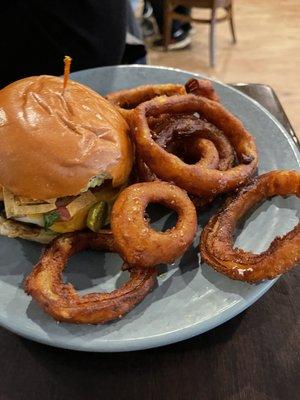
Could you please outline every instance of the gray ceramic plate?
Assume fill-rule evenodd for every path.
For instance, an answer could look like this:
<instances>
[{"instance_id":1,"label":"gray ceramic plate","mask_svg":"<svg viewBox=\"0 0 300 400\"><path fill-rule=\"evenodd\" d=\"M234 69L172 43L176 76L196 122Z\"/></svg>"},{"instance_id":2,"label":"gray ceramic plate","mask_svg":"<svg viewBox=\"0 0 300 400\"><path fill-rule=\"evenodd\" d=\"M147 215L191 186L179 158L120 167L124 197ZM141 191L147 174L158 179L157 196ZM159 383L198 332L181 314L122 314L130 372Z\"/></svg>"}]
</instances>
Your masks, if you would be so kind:
<instances>
[{"instance_id":1,"label":"gray ceramic plate","mask_svg":"<svg viewBox=\"0 0 300 400\"><path fill-rule=\"evenodd\" d=\"M42 247L36 244L14 239L0 238L0 324L13 332L36 341L59 347L87 351L106 352L135 350L161 346L188 338L211 329L235 316L255 302L273 285L274 281L264 282L256 286L230 280L205 265L200 265L197 252L198 235L193 247L174 265L162 267L163 273L158 280L158 287L138 306L121 320L102 326L80 326L64 324L58 324L42 312L40 308L23 292L22 285L23 278L29 273L39 257ZM218 82L214 82L215 88L220 95L223 103L230 111L240 118L256 139L260 157L259 173L275 169L299 169L299 153L289 136L274 118L258 104L239 92ZM266 248L274 237L291 229L298 221L299 206L293 198L286 199L277 198L267 203L254 212L238 235L236 243L240 247L258 252ZM125 67L110 67L88 70L72 74L72 78L88 85L103 94L114 90L148 83L171 82L183 83L195 74L172 69L137 66ZM81 292L111 290L126 278L125 273L119 274L120 261L118 256L93 252L86 252L73 257L65 276ZM158 227L172 223L172 216L164 214L160 208L155 208L152 213L153 219ZM209 215L201 213L199 221L199 232Z\"/></svg>"}]
</instances>

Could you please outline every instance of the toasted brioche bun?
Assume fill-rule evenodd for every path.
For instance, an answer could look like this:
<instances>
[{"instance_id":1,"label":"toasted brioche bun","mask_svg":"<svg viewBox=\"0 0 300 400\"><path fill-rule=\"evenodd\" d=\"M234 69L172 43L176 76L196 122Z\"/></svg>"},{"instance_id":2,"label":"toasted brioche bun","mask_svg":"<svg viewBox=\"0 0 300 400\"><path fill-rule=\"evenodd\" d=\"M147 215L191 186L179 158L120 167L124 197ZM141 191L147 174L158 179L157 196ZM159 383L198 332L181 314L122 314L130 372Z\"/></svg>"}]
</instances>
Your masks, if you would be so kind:
<instances>
[{"instance_id":1,"label":"toasted brioche bun","mask_svg":"<svg viewBox=\"0 0 300 400\"><path fill-rule=\"evenodd\" d=\"M17 195L33 199L47 199L77 194L86 188L90 180L101 173L106 174L112 179L113 186L118 186L124 183L127 179L132 166L132 147L128 135L128 126L126 122L115 108L101 96L86 86L70 80L63 95L63 79L52 76L34 76L17 81L9 85L0 91L0 184Z\"/></svg>"}]
</instances>

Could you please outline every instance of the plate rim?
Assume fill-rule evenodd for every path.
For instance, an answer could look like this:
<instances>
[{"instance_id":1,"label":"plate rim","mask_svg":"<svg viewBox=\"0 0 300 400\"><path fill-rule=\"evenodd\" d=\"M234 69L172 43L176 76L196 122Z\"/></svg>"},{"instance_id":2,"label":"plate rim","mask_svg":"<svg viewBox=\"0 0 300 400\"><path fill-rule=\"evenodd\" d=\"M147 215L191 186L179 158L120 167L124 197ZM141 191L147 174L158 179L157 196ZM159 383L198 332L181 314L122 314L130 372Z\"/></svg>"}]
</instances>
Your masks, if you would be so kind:
<instances>
[{"instance_id":1,"label":"plate rim","mask_svg":"<svg viewBox=\"0 0 300 400\"><path fill-rule=\"evenodd\" d=\"M245 300L227 309L220 314L213 317L208 320L201 321L195 324L173 331L149 337L134 339L109 339L106 343L113 343L113 347L101 348L98 346L92 346L89 342L89 347L79 346L75 343L69 343L63 340L51 340L49 337L45 338L32 334L32 330L24 329L18 330L8 324L4 325L0 316L0 326L19 336L41 344L47 345L51 347L81 352L98 353L106 353L123 352L140 351L149 349L162 347L168 345L175 344L202 334L222 325L240 314L252 305L258 300L282 277L280 276L272 280L263 282L263 287L258 291L254 293ZM202 329L198 329L200 325L204 325ZM128 349L129 342L130 344Z\"/></svg>"},{"instance_id":2,"label":"plate rim","mask_svg":"<svg viewBox=\"0 0 300 400\"><path fill-rule=\"evenodd\" d=\"M66 339L53 340L53 338L43 337L33 331L22 326L20 329L9 323L7 319L0 316L0 326L24 338L53 347L71 350L89 352L107 353L114 352L125 352L142 350L160 347L180 342L204 333L213 329L223 324L241 313L252 305L270 289L281 276L269 281L264 281L261 288L249 295L238 303L211 318L176 330L163 333L149 337L143 337L136 339L111 339L107 340L103 339L101 345L96 341L94 346L92 342L86 342L87 346L80 344L67 342ZM247 95L215 78L203 74L176 68L159 66L133 64L131 65L125 65L98 67L77 71L70 74L71 79L79 73L100 70L137 68L142 69L153 69L169 71L174 71L180 73L185 73L200 78L204 78L217 83L251 102L268 116L278 128L287 140L291 148L300 167L300 153L294 141L282 124L264 107L258 102Z\"/></svg>"}]
</instances>

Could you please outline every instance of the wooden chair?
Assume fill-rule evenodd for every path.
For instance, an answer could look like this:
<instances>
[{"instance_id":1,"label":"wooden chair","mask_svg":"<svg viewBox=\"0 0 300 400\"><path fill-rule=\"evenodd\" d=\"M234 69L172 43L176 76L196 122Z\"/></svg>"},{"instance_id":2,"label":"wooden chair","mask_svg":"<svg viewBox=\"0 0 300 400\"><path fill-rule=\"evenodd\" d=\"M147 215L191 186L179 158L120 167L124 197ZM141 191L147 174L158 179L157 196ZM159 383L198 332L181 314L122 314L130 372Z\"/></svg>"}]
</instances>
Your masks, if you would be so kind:
<instances>
[{"instance_id":1,"label":"wooden chair","mask_svg":"<svg viewBox=\"0 0 300 400\"><path fill-rule=\"evenodd\" d=\"M215 66L215 26L217 22L221 22L227 20L229 20L233 43L236 43L236 37L233 18L233 13L232 6L233 0L165 0L164 13L164 32L163 36L164 44L164 48L167 52L171 39L171 34L172 20L175 19L184 22L190 22L210 24L210 64L211 68ZM211 15L209 19L192 18L192 17L176 13L174 10L179 5L189 8L207 8L211 9ZM225 16L217 18L216 13L218 8L223 8L226 12Z\"/></svg>"}]
</instances>

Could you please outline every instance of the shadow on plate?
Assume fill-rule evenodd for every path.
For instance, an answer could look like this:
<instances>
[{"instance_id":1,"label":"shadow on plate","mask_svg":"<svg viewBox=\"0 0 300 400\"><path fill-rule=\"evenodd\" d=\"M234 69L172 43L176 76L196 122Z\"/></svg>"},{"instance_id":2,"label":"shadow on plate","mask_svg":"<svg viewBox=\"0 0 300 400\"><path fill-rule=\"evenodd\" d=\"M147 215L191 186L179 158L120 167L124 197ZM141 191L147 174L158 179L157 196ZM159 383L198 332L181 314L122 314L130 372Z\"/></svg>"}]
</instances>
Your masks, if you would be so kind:
<instances>
[{"instance_id":1,"label":"shadow on plate","mask_svg":"<svg viewBox=\"0 0 300 400\"><path fill-rule=\"evenodd\" d=\"M31 272L34 264L38 262L43 246L40 244L34 242L30 242L22 239L2 238L1 239L0 276L0 280L13 286L18 287L22 287L23 278Z\"/></svg>"},{"instance_id":2,"label":"shadow on plate","mask_svg":"<svg viewBox=\"0 0 300 400\"><path fill-rule=\"evenodd\" d=\"M239 247L244 250L258 254L266 250L270 245L276 236L280 236L285 234L292 229L299 221L299 207L297 210L297 199L294 195L286 199L278 196L270 200L256 206L239 222L235 233L234 246ZM217 272L206 264L201 264L202 274L208 281L212 283L222 291L236 293L236 285L250 285L239 281L234 281ZM260 286L259 283L254 285Z\"/></svg>"},{"instance_id":3,"label":"shadow on plate","mask_svg":"<svg viewBox=\"0 0 300 400\"><path fill-rule=\"evenodd\" d=\"M78 325L62 323L58 324L48 315L44 313L38 304L32 300L29 305L26 312L28 318L38 325L46 332L49 337L57 337L65 332L75 337L81 337L88 335L95 334L95 338L104 337L113 331L121 329L125 325L130 325L135 321L152 305L163 298L166 298L184 289L195 276L198 269L198 264L197 253L192 246L185 254L181 260L178 267L161 265L159 268L161 274L169 274L166 278L159 277L159 283L145 298L140 304L120 320L113 321L107 324L94 326L90 325ZM129 274L127 272L121 274L116 281L116 286L119 287L123 284ZM147 319L147 323L151 323L151 314ZM11 307L17 307L14 303ZM85 284L89 281L85 280ZM185 267L181 268L182 264Z\"/></svg>"}]
</instances>

